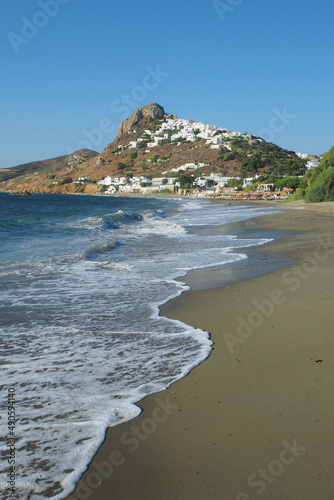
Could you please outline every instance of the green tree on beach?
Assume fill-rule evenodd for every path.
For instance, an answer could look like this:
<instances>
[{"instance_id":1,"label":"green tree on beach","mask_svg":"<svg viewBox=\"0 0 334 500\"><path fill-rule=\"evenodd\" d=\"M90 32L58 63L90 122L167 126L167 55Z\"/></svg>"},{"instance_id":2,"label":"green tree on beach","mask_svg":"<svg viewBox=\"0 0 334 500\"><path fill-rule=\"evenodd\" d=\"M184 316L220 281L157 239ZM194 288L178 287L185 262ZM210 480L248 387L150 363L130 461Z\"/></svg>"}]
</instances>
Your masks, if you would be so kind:
<instances>
[{"instance_id":1,"label":"green tree on beach","mask_svg":"<svg viewBox=\"0 0 334 500\"><path fill-rule=\"evenodd\" d=\"M226 187L229 188L239 188L243 186L243 179L238 179L234 178L236 179L231 179L227 182Z\"/></svg>"},{"instance_id":2,"label":"green tree on beach","mask_svg":"<svg viewBox=\"0 0 334 500\"><path fill-rule=\"evenodd\" d=\"M334 201L334 167L328 167L323 173L319 175L308 190L305 195L305 201L308 203L314 203L328 201Z\"/></svg>"},{"instance_id":3,"label":"green tree on beach","mask_svg":"<svg viewBox=\"0 0 334 500\"><path fill-rule=\"evenodd\" d=\"M300 178L298 177L284 177L282 178L277 180L272 182L274 182L276 187L280 189L284 188L284 187L295 190L300 187Z\"/></svg>"},{"instance_id":4,"label":"green tree on beach","mask_svg":"<svg viewBox=\"0 0 334 500\"><path fill-rule=\"evenodd\" d=\"M183 174L179 174L175 182L179 182L182 189L191 189L193 186L194 180L194 176L186 173L181 173Z\"/></svg>"},{"instance_id":5,"label":"green tree on beach","mask_svg":"<svg viewBox=\"0 0 334 500\"><path fill-rule=\"evenodd\" d=\"M306 182L303 183L305 187L305 202L309 203L313 203L327 201L334 201L334 147L333 146L323 157L320 163L319 167L312 169L312 171L308 171L305 176Z\"/></svg>"}]
</instances>

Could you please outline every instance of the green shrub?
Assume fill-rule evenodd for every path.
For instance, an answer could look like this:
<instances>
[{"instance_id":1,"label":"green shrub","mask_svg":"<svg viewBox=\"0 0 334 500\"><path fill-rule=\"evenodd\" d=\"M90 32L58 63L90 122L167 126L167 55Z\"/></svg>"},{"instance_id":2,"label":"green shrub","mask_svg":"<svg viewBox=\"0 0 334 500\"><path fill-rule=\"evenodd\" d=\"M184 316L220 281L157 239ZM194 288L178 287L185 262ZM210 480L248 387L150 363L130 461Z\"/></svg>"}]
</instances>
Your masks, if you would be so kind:
<instances>
[{"instance_id":1,"label":"green shrub","mask_svg":"<svg viewBox=\"0 0 334 500\"><path fill-rule=\"evenodd\" d=\"M68 176L69 177L66 177L63 179L59 181L59 185L62 185L72 183L73 179L72 181L72 177Z\"/></svg>"},{"instance_id":2,"label":"green shrub","mask_svg":"<svg viewBox=\"0 0 334 500\"><path fill-rule=\"evenodd\" d=\"M159 190L155 190L151 192L154 194L160 193L165 194L172 194L172 191L170 189L166 188Z\"/></svg>"},{"instance_id":3,"label":"green shrub","mask_svg":"<svg viewBox=\"0 0 334 500\"><path fill-rule=\"evenodd\" d=\"M86 185L87 184L84 184L80 186L76 191L76 193L83 193L85 189Z\"/></svg>"},{"instance_id":4,"label":"green shrub","mask_svg":"<svg viewBox=\"0 0 334 500\"><path fill-rule=\"evenodd\" d=\"M305 195L305 201L308 203L316 203L326 201L334 201L334 167L329 167L317 177Z\"/></svg>"},{"instance_id":5,"label":"green shrub","mask_svg":"<svg viewBox=\"0 0 334 500\"><path fill-rule=\"evenodd\" d=\"M293 189L295 191L300 185L300 178L295 176L296 177L284 177L275 181L274 179L274 182L277 188L281 189L285 187L291 189Z\"/></svg>"},{"instance_id":6,"label":"green shrub","mask_svg":"<svg viewBox=\"0 0 334 500\"><path fill-rule=\"evenodd\" d=\"M231 179L227 182L226 187L229 188L234 188L234 187L238 188L243 186L243 179L238 179L234 178L236 179Z\"/></svg>"},{"instance_id":7,"label":"green shrub","mask_svg":"<svg viewBox=\"0 0 334 500\"><path fill-rule=\"evenodd\" d=\"M282 203L287 203L295 201L303 200L304 195L302 189L297 189L295 192L283 200L282 199Z\"/></svg>"}]
</instances>

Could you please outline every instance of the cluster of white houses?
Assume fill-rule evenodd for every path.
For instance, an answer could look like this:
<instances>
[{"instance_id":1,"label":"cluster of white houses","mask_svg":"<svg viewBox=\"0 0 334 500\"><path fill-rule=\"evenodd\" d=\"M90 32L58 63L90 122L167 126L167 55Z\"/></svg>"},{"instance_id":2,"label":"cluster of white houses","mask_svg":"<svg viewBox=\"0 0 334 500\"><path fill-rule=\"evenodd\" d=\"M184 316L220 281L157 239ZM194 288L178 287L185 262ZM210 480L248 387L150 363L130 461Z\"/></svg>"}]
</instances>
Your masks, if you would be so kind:
<instances>
[{"instance_id":1,"label":"cluster of white houses","mask_svg":"<svg viewBox=\"0 0 334 500\"><path fill-rule=\"evenodd\" d=\"M204 168L207 164L203 163L188 163L179 167L171 169L170 173L171 172L178 172L183 171L190 170L194 171L200 168ZM163 172L163 174L166 174L168 172Z\"/></svg>"},{"instance_id":2,"label":"cluster of white houses","mask_svg":"<svg viewBox=\"0 0 334 500\"><path fill-rule=\"evenodd\" d=\"M250 139L256 137L249 134L243 134L240 132L231 132L226 129L218 128L215 126L189 120L179 119L167 119L161 123L161 127L157 130L153 132L150 130L145 130L142 137L134 141L129 142L128 147L133 148L138 148L142 142L147 143L147 148L153 148L160 145L162 141L168 140L169 141L181 142L183 141L194 142L198 139L202 139L206 140L206 144L211 145L211 149L219 149L223 143L226 148L231 150L231 144L227 141L238 137L242 137ZM129 134L136 133L134 131Z\"/></svg>"},{"instance_id":3,"label":"cluster of white houses","mask_svg":"<svg viewBox=\"0 0 334 500\"><path fill-rule=\"evenodd\" d=\"M149 178L145 176L131 177L114 177L108 176L98 182L98 184L105 187L104 194L112 194L116 192L136 192L149 193L153 191L161 191L167 189L174 192L174 187L179 189L180 185L177 177L163 177ZM194 185L203 191L218 192L225 188L229 181L242 178L236 177L227 177L222 174L216 173L212 173L208 176L202 176L195 179ZM246 187L259 176L255 176L255 177L243 179L243 187ZM86 177L84 180L89 181Z\"/></svg>"},{"instance_id":4,"label":"cluster of white houses","mask_svg":"<svg viewBox=\"0 0 334 500\"><path fill-rule=\"evenodd\" d=\"M310 169L318 167L320 165L320 161L322 157L321 156L319 157L310 157L314 159L309 159L306 163L306 165L305 165L307 169ZM310 156L311 155L300 153L296 153L297 156L302 159L307 160Z\"/></svg>"},{"instance_id":5,"label":"cluster of white houses","mask_svg":"<svg viewBox=\"0 0 334 500\"><path fill-rule=\"evenodd\" d=\"M179 188L180 184L177 177L170 176L170 174L189 170L194 171L207 166L203 163L189 163L173 169L169 172L163 172L162 175L169 174L169 176L152 178L146 176L126 177L116 177L108 176L97 182L104 188L104 194L113 194L117 192L134 192L149 193L162 191L168 189L172 192L177 188ZM212 173L208 176L198 176L194 181L194 187L197 187L204 194L212 194L226 192L226 187L230 180L243 180L242 189L249 185L257 179L259 175L247 178L235 177L227 177L219 173ZM310 160L306 168L315 168L321 163L317 160ZM270 189L270 185L259 185L257 191L266 191ZM83 177L74 182L79 183L90 182L91 178ZM229 192L233 193L236 188L231 187Z\"/></svg>"},{"instance_id":6,"label":"cluster of white houses","mask_svg":"<svg viewBox=\"0 0 334 500\"><path fill-rule=\"evenodd\" d=\"M261 144L261 139L252 134L228 131L227 129L190 120L180 119L170 119L162 121L160 128L154 132L150 130L145 130L142 137L134 141L130 141L128 145L121 148L123 149L127 147L132 148L138 148L142 142L146 143L149 149L159 146L164 140L179 142L185 141L194 142L198 139L202 139L206 140L206 144L211 146L211 149L218 149L223 146L230 151L232 151L231 141L238 137L250 140L256 140ZM316 168L320 163L320 159L309 159L306 164L306 169ZM308 159L310 155L301 153L296 154L302 159ZM182 169L184 170L187 165L172 170L176 172ZM194 165L191 169L195 170L201 167L200 163L199 166ZM134 131L129 131L129 134L136 133L135 129ZM192 164L188 164L190 169Z\"/></svg>"}]
</instances>

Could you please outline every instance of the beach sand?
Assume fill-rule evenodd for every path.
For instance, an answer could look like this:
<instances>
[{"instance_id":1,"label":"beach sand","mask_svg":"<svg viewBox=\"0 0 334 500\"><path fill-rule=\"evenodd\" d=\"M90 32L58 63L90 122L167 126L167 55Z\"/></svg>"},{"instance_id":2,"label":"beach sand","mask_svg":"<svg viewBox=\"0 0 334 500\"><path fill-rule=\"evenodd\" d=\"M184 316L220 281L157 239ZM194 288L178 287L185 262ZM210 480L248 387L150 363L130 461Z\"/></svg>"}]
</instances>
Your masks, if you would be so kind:
<instances>
[{"instance_id":1,"label":"beach sand","mask_svg":"<svg viewBox=\"0 0 334 500\"><path fill-rule=\"evenodd\" d=\"M166 390L148 397L138 404L144 410L139 417L109 430L105 441L69 499L120 500L196 500L202 499L245 500L261 498L267 500L329 500L334 498L334 485L332 477L334 466L333 434L334 424L333 386L334 366L333 288L334 246L333 215L314 211L286 209L279 213L255 219L238 225L249 237L279 231L276 241L252 251L252 259L230 271L221 269L193 272L186 279L193 289L161 307L161 313L209 332L214 343L213 350L208 359Z\"/></svg>"}]
</instances>

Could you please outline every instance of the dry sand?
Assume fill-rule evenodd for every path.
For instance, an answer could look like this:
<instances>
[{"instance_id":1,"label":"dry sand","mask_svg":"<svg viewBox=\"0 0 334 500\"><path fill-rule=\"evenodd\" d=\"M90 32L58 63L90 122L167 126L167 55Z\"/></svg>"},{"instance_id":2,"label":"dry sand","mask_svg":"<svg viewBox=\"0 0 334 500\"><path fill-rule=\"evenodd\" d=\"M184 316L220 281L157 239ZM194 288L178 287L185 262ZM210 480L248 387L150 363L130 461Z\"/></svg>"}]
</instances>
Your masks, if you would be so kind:
<instances>
[{"instance_id":1,"label":"dry sand","mask_svg":"<svg viewBox=\"0 0 334 500\"><path fill-rule=\"evenodd\" d=\"M105 441L70 499L119 500L204 500L208 499L245 500L261 498L267 500L330 500L334 498L333 470L334 466L333 432L334 426L333 384L334 370L333 284L334 242L333 215L304 210L285 210L281 213L258 218L245 225L250 237L261 230L293 231L257 250L258 258L254 260L258 270L269 272L268 256L282 251L283 260L290 256L290 267L226 285L223 271L217 270L212 289L207 289L210 283L207 277L188 277L195 289L168 303L162 309L162 314L210 332L215 345L210 357L187 376L164 391L146 398L139 403L143 411L139 417L109 430ZM244 267L237 277L252 277Z\"/></svg>"}]
</instances>

